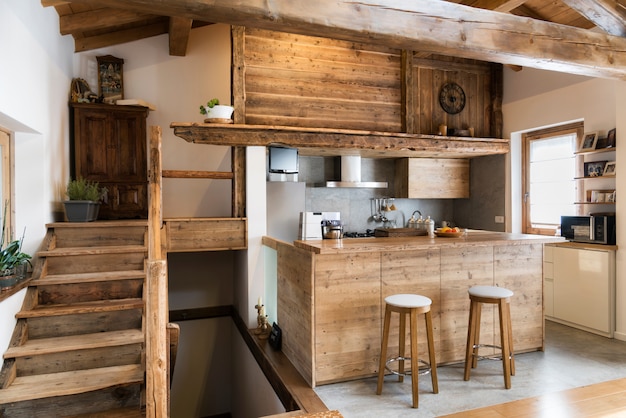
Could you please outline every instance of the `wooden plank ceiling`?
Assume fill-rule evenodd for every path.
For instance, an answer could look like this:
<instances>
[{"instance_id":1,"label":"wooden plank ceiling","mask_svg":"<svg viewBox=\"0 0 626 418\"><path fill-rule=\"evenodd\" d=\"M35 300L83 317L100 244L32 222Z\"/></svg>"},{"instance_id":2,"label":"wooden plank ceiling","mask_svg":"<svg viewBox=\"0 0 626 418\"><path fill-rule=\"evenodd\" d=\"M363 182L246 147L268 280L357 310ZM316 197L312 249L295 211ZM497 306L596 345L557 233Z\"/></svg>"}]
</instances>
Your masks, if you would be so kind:
<instances>
[{"instance_id":1,"label":"wooden plank ceiling","mask_svg":"<svg viewBox=\"0 0 626 418\"><path fill-rule=\"evenodd\" d=\"M60 17L60 33L74 37L76 52L109 46L167 33L170 39L168 52L172 55L185 56L190 30L195 27L217 22L350 40L364 40L400 48L497 62L519 68L526 66L607 78L626 79L626 0L452 0L437 2L430 0L409 0L405 2L386 0L364 2L358 1L335 0L266 2L262 0L244 0L233 3L229 0L169 0L165 2L146 0L41 0L43 7L54 6Z\"/></svg>"}]
</instances>

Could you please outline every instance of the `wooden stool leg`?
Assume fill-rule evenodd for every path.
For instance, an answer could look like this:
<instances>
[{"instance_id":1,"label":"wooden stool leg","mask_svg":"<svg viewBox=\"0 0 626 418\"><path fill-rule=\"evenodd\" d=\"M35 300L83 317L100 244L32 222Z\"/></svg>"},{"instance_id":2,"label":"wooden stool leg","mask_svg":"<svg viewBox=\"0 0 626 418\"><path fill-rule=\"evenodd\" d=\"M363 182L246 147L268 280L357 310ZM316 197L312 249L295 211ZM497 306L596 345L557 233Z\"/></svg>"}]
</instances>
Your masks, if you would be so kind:
<instances>
[{"instance_id":1,"label":"wooden stool leg","mask_svg":"<svg viewBox=\"0 0 626 418\"><path fill-rule=\"evenodd\" d=\"M410 331L411 353L411 372L412 388L413 408L418 408L418 377L419 373L418 360L418 354L417 321L417 314L416 309L410 309Z\"/></svg>"},{"instance_id":2,"label":"wooden stool leg","mask_svg":"<svg viewBox=\"0 0 626 418\"><path fill-rule=\"evenodd\" d=\"M470 368L473 362L472 355L474 351L473 345L474 346L476 327L475 328L476 314L476 309L477 303L472 300L470 302L470 309L468 327L468 333L466 349L465 364L464 380L468 381L470 377ZM480 321L480 318L477 320Z\"/></svg>"},{"instance_id":3,"label":"wooden stool leg","mask_svg":"<svg viewBox=\"0 0 626 418\"><path fill-rule=\"evenodd\" d=\"M515 374L515 363L514 354L513 337L511 317L510 310L510 300L507 300L506 307L506 312L508 324L509 332L509 345L510 355L511 371L511 375L514 376Z\"/></svg>"},{"instance_id":4,"label":"wooden stool leg","mask_svg":"<svg viewBox=\"0 0 626 418\"><path fill-rule=\"evenodd\" d=\"M499 315L502 357L505 386L506 390L511 388L511 372L510 349L509 345L510 337L509 321L507 317L506 309L506 302L502 300L498 303Z\"/></svg>"},{"instance_id":5,"label":"wooden stool leg","mask_svg":"<svg viewBox=\"0 0 626 418\"><path fill-rule=\"evenodd\" d=\"M398 379L399 383L404 381L405 366L405 362L403 359L405 356L405 351L406 343L405 339L406 331L406 314L403 312L399 312L399 352L398 356L400 357L399 364L398 372L399 372Z\"/></svg>"},{"instance_id":6,"label":"wooden stool leg","mask_svg":"<svg viewBox=\"0 0 626 418\"><path fill-rule=\"evenodd\" d=\"M479 302L475 302L475 313L474 324L475 328L474 335L474 339L472 343L475 348L473 349L472 364L471 368L476 368L478 360L479 348L477 347L480 343L481 320L482 316L482 304Z\"/></svg>"},{"instance_id":7,"label":"wooden stool leg","mask_svg":"<svg viewBox=\"0 0 626 418\"><path fill-rule=\"evenodd\" d=\"M433 334L432 319L431 312L429 311L425 313L426 331L428 344L429 356L429 360L431 371L431 378L433 389L433 393L438 394L438 386L437 365L435 357L434 341Z\"/></svg>"},{"instance_id":8,"label":"wooden stool leg","mask_svg":"<svg viewBox=\"0 0 626 418\"><path fill-rule=\"evenodd\" d=\"M386 307L383 331L383 337L381 345L380 359L379 366L378 379L376 395L380 395L382 391L384 377L385 373L386 357L387 348L389 336L390 320L391 312L388 307Z\"/></svg>"}]
</instances>

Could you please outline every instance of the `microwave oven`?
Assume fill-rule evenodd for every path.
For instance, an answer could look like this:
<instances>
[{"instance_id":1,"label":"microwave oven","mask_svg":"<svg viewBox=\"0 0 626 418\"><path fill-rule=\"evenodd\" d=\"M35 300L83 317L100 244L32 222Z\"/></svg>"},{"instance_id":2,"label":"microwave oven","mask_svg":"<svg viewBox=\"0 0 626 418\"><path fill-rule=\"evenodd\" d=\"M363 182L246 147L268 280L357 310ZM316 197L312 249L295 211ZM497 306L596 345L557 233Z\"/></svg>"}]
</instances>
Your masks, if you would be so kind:
<instances>
[{"instance_id":1,"label":"microwave oven","mask_svg":"<svg viewBox=\"0 0 626 418\"><path fill-rule=\"evenodd\" d=\"M604 214L591 214L588 216L561 216L561 236L571 241L576 242L593 243L600 244L615 245L616 241L615 213L606 213Z\"/></svg>"}]
</instances>

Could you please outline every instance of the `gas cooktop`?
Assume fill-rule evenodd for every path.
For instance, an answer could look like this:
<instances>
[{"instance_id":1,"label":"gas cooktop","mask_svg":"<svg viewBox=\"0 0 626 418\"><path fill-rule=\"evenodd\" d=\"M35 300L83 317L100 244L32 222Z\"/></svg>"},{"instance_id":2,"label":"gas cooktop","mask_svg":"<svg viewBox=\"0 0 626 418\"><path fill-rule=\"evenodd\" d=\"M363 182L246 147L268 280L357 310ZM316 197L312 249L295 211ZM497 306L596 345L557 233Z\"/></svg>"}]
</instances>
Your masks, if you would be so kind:
<instances>
[{"instance_id":1,"label":"gas cooktop","mask_svg":"<svg viewBox=\"0 0 626 418\"><path fill-rule=\"evenodd\" d=\"M343 234L343 238L357 238L370 237L374 237L375 235L374 230L368 229L364 232L346 232Z\"/></svg>"}]
</instances>

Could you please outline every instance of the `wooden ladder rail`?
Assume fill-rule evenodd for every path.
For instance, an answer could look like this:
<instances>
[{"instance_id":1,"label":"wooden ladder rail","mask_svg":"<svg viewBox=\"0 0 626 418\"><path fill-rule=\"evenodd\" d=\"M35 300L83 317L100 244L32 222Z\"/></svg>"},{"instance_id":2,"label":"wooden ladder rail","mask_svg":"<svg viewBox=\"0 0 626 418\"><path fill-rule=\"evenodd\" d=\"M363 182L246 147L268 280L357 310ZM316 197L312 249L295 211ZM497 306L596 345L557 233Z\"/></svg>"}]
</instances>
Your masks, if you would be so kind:
<instances>
[{"instance_id":1,"label":"wooden ladder rail","mask_svg":"<svg viewBox=\"0 0 626 418\"><path fill-rule=\"evenodd\" d=\"M161 128L153 125L150 129L148 184L148 199L149 203L148 222L148 258L146 262L146 297L145 309L146 347L146 418L165 418L169 417L170 395L170 389L168 372L169 362L169 345L167 336L169 316L167 272L167 266L161 243L161 232L163 224L162 209L162 173Z\"/></svg>"},{"instance_id":2,"label":"wooden ladder rail","mask_svg":"<svg viewBox=\"0 0 626 418\"><path fill-rule=\"evenodd\" d=\"M162 178L219 179L232 179L232 218L245 217L245 147L231 147L232 172L167 170L162 170L162 132L159 126L150 126L148 174L148 199L149 203L148 220L148 257L146 264L146 416L150 418L164 418L169 416L170 402L170 386L171 378L168 374L176 357L170 359L170 339L178 339L178 328L169 323L168 285L166 251L162 241L164 228L162 208Z\"/></svg>"}]
</instances>

